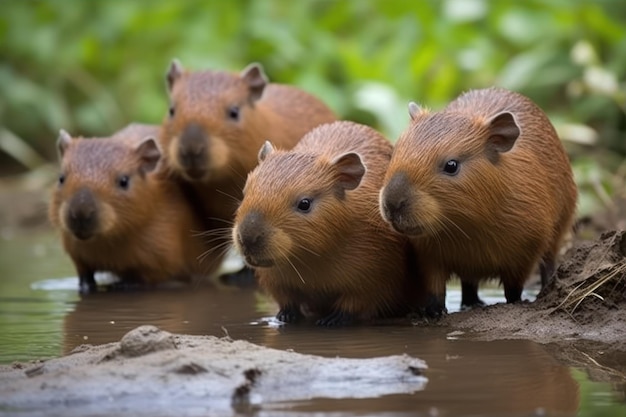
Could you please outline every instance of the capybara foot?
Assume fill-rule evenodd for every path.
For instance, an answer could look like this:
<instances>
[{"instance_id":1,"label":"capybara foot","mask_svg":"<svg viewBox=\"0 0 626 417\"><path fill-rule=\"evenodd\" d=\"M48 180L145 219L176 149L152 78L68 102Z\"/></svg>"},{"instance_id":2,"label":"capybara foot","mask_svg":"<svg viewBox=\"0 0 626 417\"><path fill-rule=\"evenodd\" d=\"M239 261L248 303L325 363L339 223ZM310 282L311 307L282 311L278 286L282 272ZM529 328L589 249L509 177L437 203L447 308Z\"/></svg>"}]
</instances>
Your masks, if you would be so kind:
<instances>
[{"instance_id":1,"label":"capybara foot","mask_svg":"<svg viewBox=\"0 0 626 417\"><path fill-rule=\"evenodd\" d=\"M289 305L281 308L276 316L277 319L285 323L293 323L298 321L304 317L297 306Z\"/></svg>"},{"instance_id":2,"label":"capybara foot","mask_svg":"<svg viewBox=\"0 0 626 417\"><path fill-rule=\"evenodd\" d=\"M91 276L81 276L79 279L79 293L82 294L86 294L93 293L97 292L97 285L95 279L93 275L89 275Z\"/></svg>"},{"instance_id":3,"label":"capybara foot","mask_svg":"<svg viewBox=\"0 0 626 417\"><path fill-rule=\"evenodd\" d=\"M429 318L440 319L443 315L447 314L447 310L444 301L439 300L436 296L432 295L429 300L425 307L423 308L422 312L425 317Z\"/></svg>"}]
</instances>

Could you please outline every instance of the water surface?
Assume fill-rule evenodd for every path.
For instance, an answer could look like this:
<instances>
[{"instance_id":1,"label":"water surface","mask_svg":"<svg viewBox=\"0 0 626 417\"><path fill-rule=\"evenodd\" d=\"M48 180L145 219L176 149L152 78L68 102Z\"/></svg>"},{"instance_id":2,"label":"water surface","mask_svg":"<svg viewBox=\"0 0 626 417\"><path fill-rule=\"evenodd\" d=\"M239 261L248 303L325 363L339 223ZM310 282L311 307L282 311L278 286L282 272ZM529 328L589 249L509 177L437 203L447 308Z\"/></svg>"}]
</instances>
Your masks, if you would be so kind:
<instances>
[{"instance_id":1,"label":"water surface","mask_svg":"<svg viewBox=\"0 0 626 417\"><path fill-rule=\"evenodd\" d=\"M435 416L626 415L626 405L620 404L611 386L590 381L584 372L562 365L549 352L545 346L522 340L482 342L473 340L472 334L455 332L440 327L414 327L409 324L352 327L329 329L312 326L282 326L272 318L277 309L273 302L256 289L227 286L186 286L148 291L101 293L80 297L76 291L77 283L71 263L62 252L55 236L49 233L4 236L0 243L1 282L0 286L0 363L58 356L68 353L81 344L99 344L117 341L128 331L142 324L152 324L170 332L203 335L227 336L274 348L330 357L364 358L405 353L425 360L428 365L426 389L411 395L393 395L380 398L353 400L316 399L309 401L271 406L268 415L303 413L333 412L337 415L428 415ZM495 287L481 290L481 297L490 303L503 301L502 290ZM460 294L458 288L450 288L447 303L450 311L458 309Z\"/></svg>"}]
</instances>

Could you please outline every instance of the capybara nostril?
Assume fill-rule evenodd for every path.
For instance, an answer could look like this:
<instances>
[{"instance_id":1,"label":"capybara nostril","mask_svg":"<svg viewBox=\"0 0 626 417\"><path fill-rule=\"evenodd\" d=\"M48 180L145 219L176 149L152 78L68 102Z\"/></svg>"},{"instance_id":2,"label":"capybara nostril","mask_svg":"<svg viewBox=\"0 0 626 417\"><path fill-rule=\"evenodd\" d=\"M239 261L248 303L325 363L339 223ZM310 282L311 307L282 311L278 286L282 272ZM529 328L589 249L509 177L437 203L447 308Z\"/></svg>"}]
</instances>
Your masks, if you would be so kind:
<instances>
[{"instance_id":1,"label":"capybara nostril","mask_svg":"<svg viewBox=\"0 0 626 417\"><path fill-rule=\"evenodd\" d=\"M224 255L215 239L197 236L204 228L196 203L178 181L163 174L158 168L162 155L156 141L161 131L158 125L132 124L108 137L86 138L72 138L66 131L61 131L57 143L63 175L62 185L55 185L49 208L49 216L52 224L60 229L63 246L73 262L79 277L79 292L97 291L94 274L99 271L113 273L122 283L131 281L152 284L170 280L190 280L194 277L211 276L220 265Z\"/></svg>"},{"instance_id":2,"label":"capybara nostril","mask_svg":"<svg viewBox=\"0 0 626 417\"><path fill-rule=\"evenodd\" d=\"M208 135L201 126L195 123L190 123L184 130L180 138L178 156L180 164L186 169L187 173L193 177L198 176L202 176L204 171L208 166L209 157L208 153Z\"/></svg>"},{"instance_id":3,"label":"capybara nostril","mask_svg":"<svg viewBox=\"0 0 626 417\"><path fill-rule=\"evenodd\" d=\"M205 219L204 232L214 234L214 241L225 246L230 243L231 237L221 233L223 228L232 224L237 207L243 196L242 191L247 175L257 164L258 150L267 139L282 149L291 149L306 132L321 124L334 121L338 118L325 103L314 95L292 85L269 82L261 64L253 62L241 71L233 72L216 69L191 70L186 68L177 60L173 60L166 73L166 86L169 97L171 111L165 118L159 144L166 154L163 163L164 171L176 179L196 202L198 213Z\"/></svg>"},{"instance_id":4,"label":"capybara nostril","mask_svg":"<svg viewBox=\"0 0 626 417\"><path fill-rule=\"evenodd\" d=\"M276 317L281 321L294 322L304 315L318 318L317 324L323 326L343 325L349 322L406 315L416 303L417 289L413 288L416 277L409 270L412 264L408 239L390 229L379 214L379 193L392 152L392 144L377 131L367 126L347 121L339 121L318 126L306 134L292 150L275 149L269 141L260 148L257 167L248 175L244 197L238 209L234 232L248 263L253 266L260 285L275 299L280 309Z\"/></svg>"},{"instance_id":5,"label":"capybara nostril","mask_svg":"<svg viewBox=\"0 0 626 417\"><path fill-rule=\"evenodd\" d=\"M409 195L410 185L406 174L399 172L393 175L382 191L381 200L381 210L385 219L389 221L392 221L398 217L405 215L407 210L409 210Z\"/></svg>"},{"instance_id":6,"label":"capybara nostril","mask_svg":"<svg viewBox=\"0 0 626 417\"><path fill-rule=\"evenodd\" d=\"M544 265L540 269L543 285L549 281L561 243L572 226L577 198L577 191L568 157L553 126L545 113L527 97L500 87L465 92L439 112L430 112L414 104L408 105L412 121L397 140L387 174L391 181L381 196L381 211L392 218L393 228L410 237L426 279L425 286L440 309L444 306L446 281L454 274L460 277L462 284L462 299L473 304L481 304L476 290L481 281L497 278L503 284L506 301L510 303L520 301L525 282L538 263ZM407 172L412 184L406 187L410 200L408 209L401 193L406 184L395 172Z\"/></svg>"},{"instance_id":7,"label":"capybara nostril","mask_svg":"<svg viewBox=\"0 0 626 417\"><path fill-rule=\"evenodd\" d=\"M245 217L238 227L238 235L237 237L242 248L244 255L251 255L258 256L262 251L265 245L266 228L264 226L264 222L263 215L257 211L252 211L245 216Z\"/></svg>"},{"instance_id":8,"label":"capybara nostril","mask_svg":"<svg viewBox=\"0 0 626 417\"><path fill-rule=\"evenodd\" d=\"M75 193L68 203L67 217L66 221L69 228L76 237L81 240L85 240L90 238L96 233L98 226L97 202L92 191L86 188L82 188Z\"/></svg>"}]
</instances>

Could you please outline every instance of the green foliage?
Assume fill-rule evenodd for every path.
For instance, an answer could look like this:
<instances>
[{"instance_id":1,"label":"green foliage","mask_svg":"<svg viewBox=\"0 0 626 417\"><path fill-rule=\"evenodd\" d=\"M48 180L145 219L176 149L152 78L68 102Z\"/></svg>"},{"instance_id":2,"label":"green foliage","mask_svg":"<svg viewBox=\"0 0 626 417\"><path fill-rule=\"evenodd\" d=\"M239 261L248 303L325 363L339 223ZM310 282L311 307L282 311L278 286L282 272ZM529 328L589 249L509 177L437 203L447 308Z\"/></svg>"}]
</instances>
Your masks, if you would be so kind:
<instances>
[{"instance_id":1,"label":"green foliage","mask_svg":"<svg viewBox=\"0 0 626 417\"><path fill-rule=\"evenodd\" d=\"M252 61L262 62L271 80L299 85L323 98L341 117L373 125L394 140L408 122L406 104L410 99L437 109L466 89L498 85L525 93L546 110L564 139L625 154L626 104L626 3L618 0L490 1L485 0L309 1L234 0L226 1L85 1L53 0L45 1L3 1L0 22L0 51L4 58L0 65L0 121L6 130L18 136L49 158L54 158L54 139L60 127L74 134L105 135L132 121L160 122L168 106L163 77L171 58L179 58L185 67L194 69L215 68L237 71ZM571 152L581 152L577 144Z\"/></svg>"}]
</instances>

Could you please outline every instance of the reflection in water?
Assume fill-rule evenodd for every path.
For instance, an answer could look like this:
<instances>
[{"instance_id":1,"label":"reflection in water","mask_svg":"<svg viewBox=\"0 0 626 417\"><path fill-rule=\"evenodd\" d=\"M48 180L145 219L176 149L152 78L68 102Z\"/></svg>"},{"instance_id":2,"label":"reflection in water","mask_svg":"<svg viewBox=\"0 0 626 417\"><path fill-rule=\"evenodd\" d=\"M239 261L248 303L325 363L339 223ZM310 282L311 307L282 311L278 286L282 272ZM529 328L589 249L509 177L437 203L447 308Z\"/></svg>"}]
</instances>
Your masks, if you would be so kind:
<instances>
[{"instance_id":1,"label":"reflection in water","mask_svg":"<svg viewBox=\"0 0 626 417\"><path fill-rule=\"evenodd\" d=\"M117 341L128 331L140 325L151 324L169 332L197 335L208 335L223 336L235 328L248 329L250 320L259 315L254 312L258 296L256 291L252 289L229 287L216 288L209 286L193 288L183 287L151 291L134 291L90 294L81 298L77 303L73 311L66 316L64 326L64 353L68 353L80 344L99 344Z\"/></svg>"},{"instance_id":2,"label":"reflection in water","mask_svg":"<svg viewBox=\"0 0 626 417\"><path fill-rule=\"evenodd\" d=\"M470 335L451 336L445 328L401 326L370 326L336 329L322 329L309 326L278 326L270 319L277 312L274 304L254 290L228 287L214 288L210 287L95 294L82 298L77 295L77 278L40 281L45 277L74 274L73 267L63 252L56 235L48 233L0 238L0 363L54 356L69 352L83 343L98 344L117 341L128 331L141 324L153 324L170 332L222 336L227 332L234 339L241 339L279 349L292 349L301 353L361 358L404 353L425 360L429 366L426 375L429 379L424 390L411 395L393 395L378 399L344 400L317 399L304 402L267 406L256 415L293 415L299 412L335 412L339 415L417 415L434 416L471 415L512 416L535 415L596 415L605 412L608 402L616 412L611 415L626 415L626 405L616 405L610 386L589 381L580 371L576 375L581 382L581 391L567 368L557 363L542 346L526 341L475 342ZM502 287L481 290L481 297L490 303L503 301ZM457 309L460 301L459 287L448 289L447 306L450 311ZM532 291L526 298L534 299Z\"/></svg>"},{"instance_id":3,"label":"reflection in water","mask_svg":"<svg viewBox=\"0 0 626 417\"><path fill-rule=\"evenodd\" d=\"M413 412L444 415L518 415L545 414L574 415L579 406L579 388L568 368L558 364L543 346L524 340L481 342L472 341L469 336L451 337L444 328L395 325L366 326L325 330L311 325L281 327L267 324L267 318L275 314L274 305L252 288L215 287L192 288L181 288L164 291L144 291L94 294L81 298L64 320L64 350L66 354L82 343L99 344L119 340L126 332L141 324L152 324L170 332L222 336L226 333L234 339L242 339L277 349L292 349L300 353L361 358L405 353L425 360L429 366L425 390L411 395L395 395L377 399L353 400L318 400L286 405L290 411L340 411L380 413L387 412Z\"/></svg>"},{"instance_id":4,"label":"reflection in water","mask_svg":"<svg viewBox=\"0 0 626 417\"><path fill-rule=\"evenodd\" d=\"M170 332L198 335L208 334L222 336L227 332L233 337L254 341L263 330L251 328L251 325L278 327L282 330L297 331L303 327L295 326L279 327L273 317L277 311L275 304L258 290L251 288L240 288L232 286L222 286L218 288L207 285L192 288L182 285L178 287L153 291L145 290L90 294L82 297L65 319L65 333L64 354L83 343L96 344L106 343L119 340L126 332L142 324L152 324ZM77 278L61 280L50 280L38 283L34 286L41 289L77 289ZM488 288L480 291L480 297L489 304L505 301L500 288ZM447 302L449 311L457 311L460 304L460 289L456 288L448 292ZM314 345L320 342L325 346L324 341L317 338L314 331L310 342ZM309 327L304 327L304 338L313 330ZM527 294L527 298L534 299L534 294ZM363 357L368 357L369 353L366 349ZM101 283L106 277L98 277ZM255 342L264 344L262 339Z\"/></svg>"}]
</instances>

